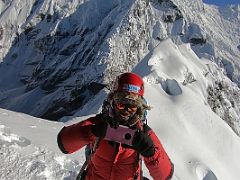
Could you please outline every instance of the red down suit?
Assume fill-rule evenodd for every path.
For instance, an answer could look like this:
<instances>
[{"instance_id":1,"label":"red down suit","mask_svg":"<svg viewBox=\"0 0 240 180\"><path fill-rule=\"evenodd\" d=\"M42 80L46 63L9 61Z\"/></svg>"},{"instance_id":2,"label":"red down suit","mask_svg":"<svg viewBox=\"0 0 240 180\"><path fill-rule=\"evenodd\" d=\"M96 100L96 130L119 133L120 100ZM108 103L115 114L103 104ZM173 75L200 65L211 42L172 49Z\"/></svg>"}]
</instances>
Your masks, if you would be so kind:
<instances>
[{"instance_id":1,"label":"red down suit","mask_svg":"<svg viewBox=\"0 0 240 180\"><path fill-rule=\"evenodd\" d=\"M87 170L86 180L115 180L119 179L124 180L133 180L137 173L139 174L140 171L138 157L138 153L133 149L128 146L124 145L120 143L115 143L102 139L100 142L98 147L91 160ZM63 153L68 154L72 153L78 150L86 145L90 143L94 143L96 138L91 130L91 126L95 124L101 122L97 115L81 122L65 127L59 132L58 137L58 144L60 149ZM173 171L173 166L168 156L156 135L149 127L150 126L145 125L148 129L146 133L153 140L155 148L155 154L151 157L143 157L144 162L149 171L150 174L154 180L166 180L171 178ZM140 179L139 175L136 179Z\"/></svg>"}]
</instances>

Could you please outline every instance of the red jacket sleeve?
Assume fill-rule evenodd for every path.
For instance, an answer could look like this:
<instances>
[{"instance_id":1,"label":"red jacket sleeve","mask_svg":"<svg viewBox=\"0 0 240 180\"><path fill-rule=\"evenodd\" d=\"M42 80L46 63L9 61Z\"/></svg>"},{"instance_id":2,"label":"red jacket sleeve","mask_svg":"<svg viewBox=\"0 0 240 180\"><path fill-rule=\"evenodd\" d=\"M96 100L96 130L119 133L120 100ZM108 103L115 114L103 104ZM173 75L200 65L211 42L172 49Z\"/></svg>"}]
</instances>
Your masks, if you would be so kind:
<instances>
[{"instance_id":1,"label":"red jacket sleeve","mask_svg":"<svg viewBox=\"0 0 240 180\"><path fill-rule=\"evenodd\" d=\"M94 117L90 118L81 122L62 128L58 135L57 139L58 145L60 149L63 153L68 154L72 153L78 150L84 146L90 143L95 141L96 137L92 134L91 127L91 126L95 124L96 121L98 121L98 119L97 117Z\"/></svg>"},{"instance_id":2,"label":"red jacket sleeve","mask_svg":"<svg viewBox=\"0 0 240 180\"><path fill-rule=\"evenodd\" d=\"M145 157L144 160L145 163L147 168L148 168L150 174L154 179L163 180L167 180L172 178L174 168L167 154L159 140L155 133L151 130L148 133L148 134L153 141L154 142L155 150L155 154L151 157Z\"/></svg>"}]
</instances>

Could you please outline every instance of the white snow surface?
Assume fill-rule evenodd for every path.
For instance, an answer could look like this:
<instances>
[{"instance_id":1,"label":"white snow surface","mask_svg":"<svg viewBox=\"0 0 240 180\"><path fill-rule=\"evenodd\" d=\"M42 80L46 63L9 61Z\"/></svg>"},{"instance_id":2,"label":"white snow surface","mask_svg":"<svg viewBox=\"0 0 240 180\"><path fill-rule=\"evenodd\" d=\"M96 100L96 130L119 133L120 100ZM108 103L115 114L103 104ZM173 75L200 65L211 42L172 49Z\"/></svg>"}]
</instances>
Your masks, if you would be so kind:
<instances>
[{"instance_id":1,"label":"white snow surface","mask_svg":"<svg viewBox=\"0 0 240 180\"><path fill-rule=\"evenodd\" d=\"M240 150L240 139L226 123L214 113L206 102L206 87L214 81L213 74L219 73L218 76L224 79L224 75L218 72L213 72L206 73L208 70L207 66L215 66L212 62L206 59L199 59L191 49L189 44L185 44L180 46L175 45L171 40L166 40L161 43L155 48L135 67L134 71L140 74L143 78L145 82L145 96L149 105L153 107L148 113L148 124L156 132L174 165L175 169L174 173L173 180L238 180L240 176L240 158L239 154ZM65 123L48 121L23 114L0 109L0 179L3 180L17 179L21 180L34 179L40 179L57 180L61 179L68 180L74 179L85 159L83 149L71 155L65 155L61 153L57 146L57 134L63 126L78 122L92 115L90 109L100 109L100 105L106 96L104 91L97 96L82 109L81 117L74 117L69 121ZM144 165L144 174L151 179L146 168ZM189 74L195 80L189 82ZM172 92L171 95L165 92ZM167 52L162 50L167 48Z\"/></svg>"}]
</instances>

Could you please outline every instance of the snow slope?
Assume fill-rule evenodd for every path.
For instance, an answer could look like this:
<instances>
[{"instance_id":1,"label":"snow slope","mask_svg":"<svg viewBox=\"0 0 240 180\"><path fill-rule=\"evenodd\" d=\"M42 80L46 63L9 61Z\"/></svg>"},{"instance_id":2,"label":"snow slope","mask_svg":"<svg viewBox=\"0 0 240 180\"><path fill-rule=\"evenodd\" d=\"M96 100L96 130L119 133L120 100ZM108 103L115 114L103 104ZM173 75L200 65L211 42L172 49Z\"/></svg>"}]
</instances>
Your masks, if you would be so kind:
<instances>
[{"instance_id":1,"label":"snow slope","mask_svg":"<svg viewBox=\"0 0 240 180\"><path fill-rule=\"evenodd\" d=\"M214 82L214 74L218 73L218 77L225 78L225 76L217 71L215 72L209 72L208 66L215 66L213 63L205 59L199 59L188 44L177 46L170 39L161 43L142 60L133 70L144 77L146 91L146 97L149 103L153 108L148 114L148 123L154 130L161 140L175 166L174 180L238 180L240 176L240 159L239 155L240 149L240 139L227 124L214 113L207 103L206 87L210 84ZM57 134L62 127L82 120L100 110L100 105L104 98L106 92L100 93L86 105L82 109L81 117L70 118L71 120L65 123L59 122L53 122L32 117L28 115L11 112L0 108L0 179L19 179L23 180L28 179L47 179L51 180L60 179L68 180L73 179L84 161L84 154L82 150L77 153L70 155L63 155L58 149L56 142L56 138ZM144 174L149 177L149 174L144 166ZM168 51L163 51L163 49L168 49Z\"/></svg>"},{"instance_id":2,"label":"snow slope","mask_svg":"<svg viewBox=\"0 0 240 180\"><path fill-rule=\"evenodd\" d=\"M1 149L0 158L1 162L0 169L0 180L15 179L23 180L32 179L70 179L75 175L75 171L80 167L77 161L73 160L68 157L61 154L57 147L56 138L57 133L63 125L59 123L50 122L39 119L23 114L19 114L11 112L5 110L1 110L0 124L0 145ZM80 154L79 159L83 158Z\"/></svg>"}]
</instances>

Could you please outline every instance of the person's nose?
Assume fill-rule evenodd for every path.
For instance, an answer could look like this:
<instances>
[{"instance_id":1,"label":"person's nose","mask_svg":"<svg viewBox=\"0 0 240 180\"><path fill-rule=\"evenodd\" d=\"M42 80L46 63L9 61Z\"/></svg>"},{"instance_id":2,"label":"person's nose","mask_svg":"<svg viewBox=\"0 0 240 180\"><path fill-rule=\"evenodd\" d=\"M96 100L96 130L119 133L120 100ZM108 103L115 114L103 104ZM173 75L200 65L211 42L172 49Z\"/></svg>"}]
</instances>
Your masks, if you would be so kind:
<instances>
[{"instance_id":1,"label":"person's nose","mask_svg":"<svg viewBox=\"0 0 240 180\"><path fill-rule=\"evenodd\" d=\"M129 114L128 110L127 109L123 109L122 112L122 114Z\"/></svg>"}]
</instances>

